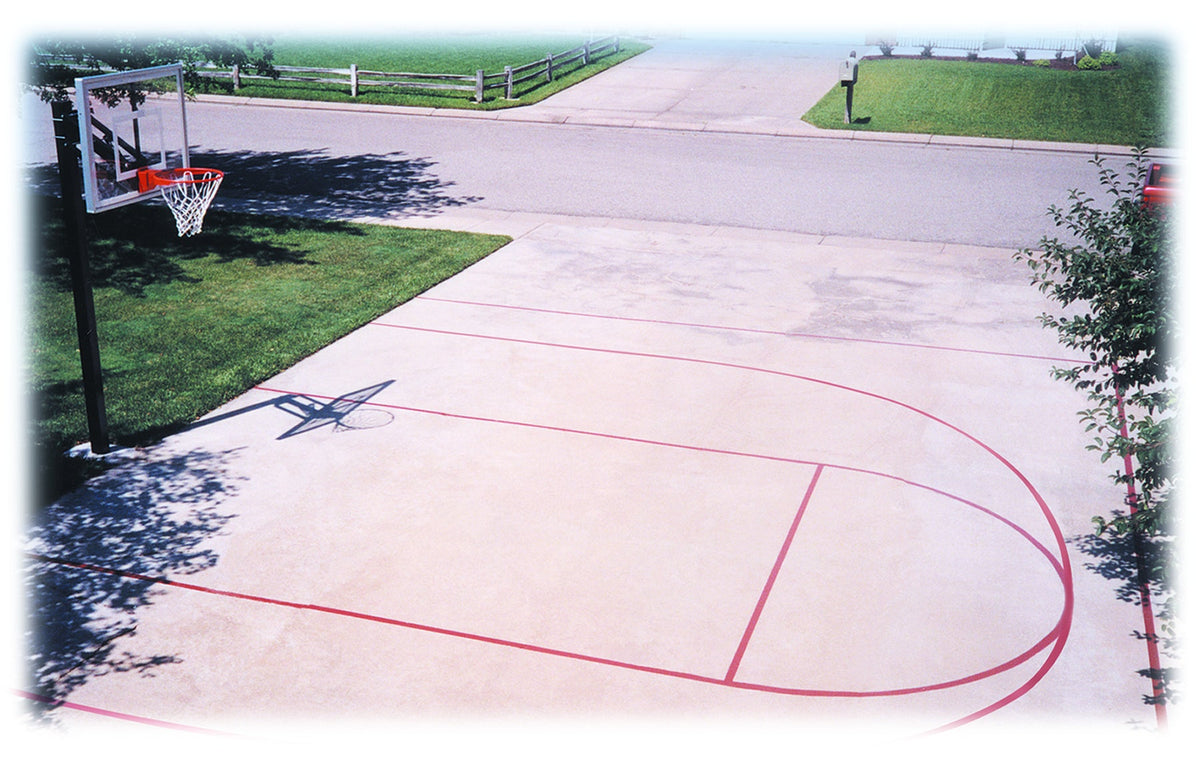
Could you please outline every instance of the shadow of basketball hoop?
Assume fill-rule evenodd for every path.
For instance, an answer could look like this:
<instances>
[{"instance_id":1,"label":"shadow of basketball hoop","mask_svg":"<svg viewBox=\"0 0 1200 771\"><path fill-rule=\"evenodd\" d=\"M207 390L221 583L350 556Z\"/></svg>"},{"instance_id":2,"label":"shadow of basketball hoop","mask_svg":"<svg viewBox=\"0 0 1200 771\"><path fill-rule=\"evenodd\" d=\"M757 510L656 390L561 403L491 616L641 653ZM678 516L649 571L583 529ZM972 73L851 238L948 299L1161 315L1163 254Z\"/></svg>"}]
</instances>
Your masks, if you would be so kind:
<instances>
[{"instance_id":1,"label":"shadow of basketball hoop","mask_svg":"<svg viewBox=\"0 0 1200 771\"><path fill-rule=\"evenodd\" d=\"M298 393L288 393L254 404L193 422L183 430L189 431L250 413L268 407L273 407L298 418L300 422L276 438L282 440L330 426L337 432L383 427L391 423L395 417L390 411L369 405L371 400L396 381L389 380L350 392L332 399L323 399Z\"/></svg>"},{"instance_id":2,"label":"shadow of basketball hoop","mask_svg":"<svg viewBox=\"0 0 1200 771\"><path fill-rule=\"evenodd\" d=\"M389 381L345 394L327 402L304 395L288 395L274 401L276 407L301 419L299 424L280 435L277 439L285 439L332 425L334 432L375 428L390 424L395 417L387 410L364 406L395 381Z\"/></svg>"}]
</instances>

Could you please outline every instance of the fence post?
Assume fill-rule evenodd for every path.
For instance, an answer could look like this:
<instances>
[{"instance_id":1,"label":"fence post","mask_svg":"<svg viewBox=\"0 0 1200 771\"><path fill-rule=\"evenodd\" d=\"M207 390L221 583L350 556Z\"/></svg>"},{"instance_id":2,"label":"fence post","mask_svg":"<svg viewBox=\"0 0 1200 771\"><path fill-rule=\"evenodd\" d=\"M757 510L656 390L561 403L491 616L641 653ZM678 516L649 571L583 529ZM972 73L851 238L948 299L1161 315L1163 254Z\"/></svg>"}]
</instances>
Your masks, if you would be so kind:
<instances>
[{"instance_id":1,"label":"fence post","mask_svg":"<svg viewBox=\"0 0 1200 771\"><path fill-rule=\"evenodd\" d=\"M590 62L590 54L591 42L590 40L584 43L583 62L586 67Z\"/></svg>"},{"instance_id":2,"label":"fence post","mask_svg":"<svg viewBox=\"0 0 1200 771\"><path fill-rule=\"evenodd\" d=\"M546 73L547 81L549 82L553 80L553 54L547 54L546 59Z\"/></svg>"},{"instance_id":3,"label":"fence post","mask_svg":"<svg viewBox=\"0 0 1200 771\"><path fill-rule=\"evenodd\" d=\"M352 63L350 66L350 85L352 98L356 98L358 95L358 88L359 84L358 75L358 69L356 64Z\"/></svg>"},{"instance_id":4,"label":"fence post","mask_svg":"<svg viewBox=\"0 0 1200 771\"><path fill-rule=\"evenodd\" d=\"M232 65L232 70L231 74L234 90L238 90L241 86L239 66L236 63Z\"/></svg>"},{"instance_id":5,"label":"fence post","mask_svg":"<svg viewBox=\"0 0 1200 771\"><path fill-rule=\"evenodd\" d=\"M483 101L484 91L484 70L480 69L476 73L476 78L475 101L480 104Z\"/></svg>"},{"instance_id":6,"label":"fence post","mask_svg":"<svg viewBox=\"0 0 1200 771\"><path fill-rule=\"evenodd\" d=\"M506 83L505 88L505 99L510 101L513 97L513 72L511 66L506 65L504 68L505 79Z\"/></svg>"}]
</instances>

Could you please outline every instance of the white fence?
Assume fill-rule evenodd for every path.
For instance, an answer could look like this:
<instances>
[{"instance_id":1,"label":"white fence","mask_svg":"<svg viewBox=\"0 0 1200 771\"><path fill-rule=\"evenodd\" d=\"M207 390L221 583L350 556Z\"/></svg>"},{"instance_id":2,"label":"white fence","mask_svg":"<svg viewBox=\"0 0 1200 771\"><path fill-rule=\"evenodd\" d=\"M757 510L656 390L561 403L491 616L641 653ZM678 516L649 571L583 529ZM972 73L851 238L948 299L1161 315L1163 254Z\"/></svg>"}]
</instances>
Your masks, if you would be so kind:
<instances>
[{"instance_id":1,"label":"white fence","mask_svg":"<svg viewBox=\"0 0 1200 771\"><path fill-rule=\"evenodd\" d=\"M351 97L358 97L364 89L379 88L403 91L470 93L475 102L482 102L489 91L503 89L505 99L513 99L520 87L533 81L550 82L558 75L589 64L597 59L620 51L620 37L610 37L589 41L575 48L518 66L505 66L502 72L489 74L481 69L473 75L366 71L351 63L348 68L311 68L275 65L278 77L241 72L235 65L232 69L202 68L199 73L214 79L229 78L235 90L241 88L244 81L281 81L335 84L347 89Z\"/></svg>"},{"instance_id":2,"label":"white fence","mask_svg":"<svg viewBox=\"0 0 1200 771\"><path fill-rule=\"evenodd\" d=\"M922 49L963 51L981 54L985 52L1006 49L1010 51L1042 52L1073 55L1094 44L1102 51L1115 51L1117 35L1109 31L1095 34L1082 34L1038 37L1030 35L965 37L925 36L908 35L896 36L881 36L866 40L867 45L885 45L895 49Z\"/></svg>"}]
</instances>

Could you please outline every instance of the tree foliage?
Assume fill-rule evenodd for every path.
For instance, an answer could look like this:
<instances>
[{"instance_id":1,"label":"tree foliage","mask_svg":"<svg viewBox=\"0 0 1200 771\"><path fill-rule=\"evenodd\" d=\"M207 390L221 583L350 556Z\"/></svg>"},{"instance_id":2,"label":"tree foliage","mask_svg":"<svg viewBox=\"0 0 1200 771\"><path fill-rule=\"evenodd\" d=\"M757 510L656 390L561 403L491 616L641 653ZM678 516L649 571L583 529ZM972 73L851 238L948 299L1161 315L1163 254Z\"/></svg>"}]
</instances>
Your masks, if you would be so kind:
<instances>
[{"instance_id":1,"label":"tree foliage","mask_svg":"<svg viewBox=\"0 0 1200 771\"><path fill-rule=\"evenodd\" d=\"M1069 193L1070 206L1049 208L1055 226L1069 238L1043 237L1037 250L1026 250L1016 256L1026 261L1033 273L1032 284L1063 307L1062 315L1042 314L1042 325L1057 331L1061 343L1084 353L1091 362L1053 370L1054 376L1085 392L1093 406L1079 413L1092 439L1089 448L1099 452L1103 463L1117 457L1123 463L1112 479L1128 493L1128 511L1113 511L1111 518L1094 517L1098 529L1154 535L1169 532L1170 499L1174 489L1174 461L1171 438L1177 397L1176 349L1178 329L1172 306L1174 279L1171 263L1173 244L1170 204L1146 206L1141 187L1150 163L1140 148L1122 174L1108 167L1098 155L1093 160L1110 201L1106 207L1076 189Z\"/></svg>"},{"instance_id":2,"label":"tree foliage","mask_svg":"<svg viewBox=\"0 0 1200 771\"><path fill-rule=\"evenodd\" d=\"M190 90L194 90L201 82L198 66L208 62L226 68L236 65L242 69L274 77L272 40L268 38L244 37L158 38L128 37L99 40L57 39L37 41L31 48L27 82L46 102L67 99L75 78L115 70L129 70L183 62L185 82Z\"/></svg>"}]
</instances>

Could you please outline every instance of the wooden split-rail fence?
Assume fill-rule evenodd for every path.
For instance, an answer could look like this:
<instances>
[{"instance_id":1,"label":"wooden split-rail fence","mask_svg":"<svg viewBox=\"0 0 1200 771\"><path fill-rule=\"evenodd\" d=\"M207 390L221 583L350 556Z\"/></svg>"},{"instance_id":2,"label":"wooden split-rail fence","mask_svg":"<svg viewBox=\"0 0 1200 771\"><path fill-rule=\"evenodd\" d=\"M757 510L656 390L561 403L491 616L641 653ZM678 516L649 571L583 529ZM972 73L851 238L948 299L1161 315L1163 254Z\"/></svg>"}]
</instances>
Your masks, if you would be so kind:
<instances>
[{"instance_id":1,"label":"wooden split-rail fence","mask_svg":"<svg viewBox=\"0 0 1200 771\"><path fill-rule=\"evenodd\" d=\"M351 97L358 97L364 87L388 88L403 91L440 92L467 94L476 102L482 102L488 93L503 88L504 99L513 100L520 89L533 81L550 82L558 75L589 64L597 59L620 51L620 37L615 35L587 42L575 48L518 66L505 66L502 72L487 74L482 68L473 75L391 72L365 70L352 63L348 68L313 68L276 65L277 77L241 72L236 65L229 70L211 69L201 71L208 77L231 78L235 91L247 80L269 80L341 84L348 88Z\"/></svg>"}]
</instances>

